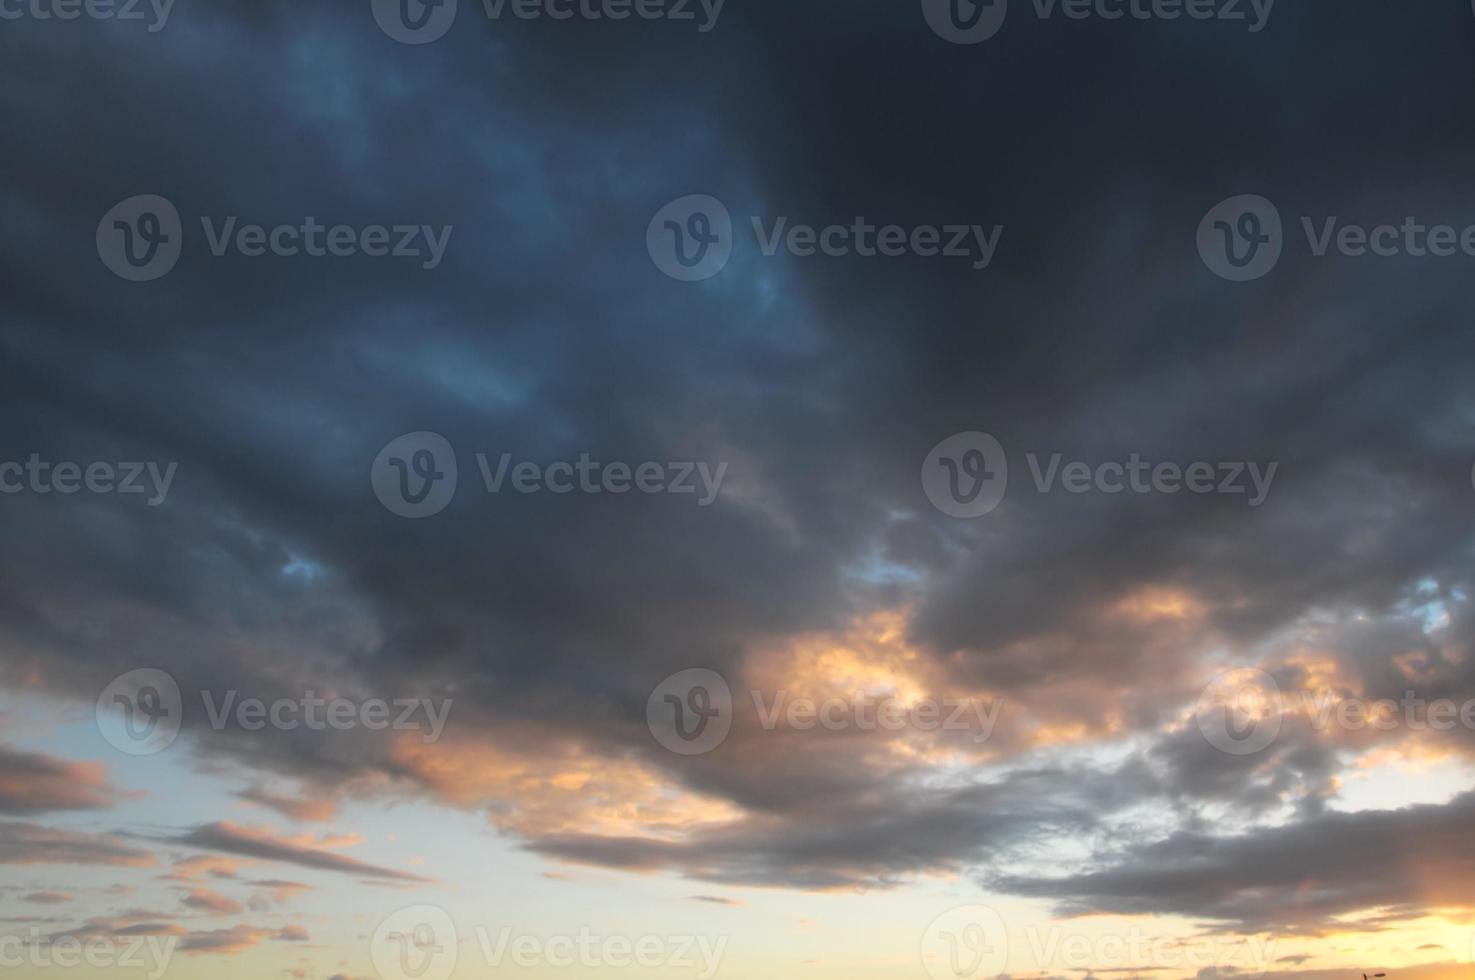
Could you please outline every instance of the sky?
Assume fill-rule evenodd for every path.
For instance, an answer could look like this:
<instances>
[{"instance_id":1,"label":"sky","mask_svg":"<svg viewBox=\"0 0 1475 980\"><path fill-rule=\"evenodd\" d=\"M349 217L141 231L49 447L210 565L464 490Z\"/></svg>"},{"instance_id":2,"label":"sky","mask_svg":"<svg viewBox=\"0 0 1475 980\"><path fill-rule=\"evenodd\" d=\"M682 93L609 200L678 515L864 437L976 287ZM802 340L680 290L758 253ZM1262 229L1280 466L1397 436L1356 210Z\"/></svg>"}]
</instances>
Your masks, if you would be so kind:
<instances>
[{"instance_id":1,"label":"sky","mask_svg":"<svg viewBox=\"0 0 1475 980\"><path fill-rule=\"evenodd\" d=\"M7 976L440 980L486 977L1288 980L1448 980L1475 968L1475 341L1468 315L1475 281L1475 142L1466 107L1475 78L1475 11L1463 0L846 0L254 0L0 0L0 912L0 967Z\"/></svg>"}]
</instances>

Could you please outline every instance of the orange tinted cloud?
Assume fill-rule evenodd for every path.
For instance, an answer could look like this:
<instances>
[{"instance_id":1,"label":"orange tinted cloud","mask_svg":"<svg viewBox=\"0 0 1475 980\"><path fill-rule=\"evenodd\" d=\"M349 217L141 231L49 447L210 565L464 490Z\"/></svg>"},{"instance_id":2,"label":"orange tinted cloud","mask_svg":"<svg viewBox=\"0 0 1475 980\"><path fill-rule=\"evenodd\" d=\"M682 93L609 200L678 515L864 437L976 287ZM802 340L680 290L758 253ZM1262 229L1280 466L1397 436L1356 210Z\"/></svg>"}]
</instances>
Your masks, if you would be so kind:
<instances>
[{"instance_id":1,"label":"orange tinted cloud","mask_svg":"<svg viewBox=\"0 0 1475 980\"><path fill-rule=\"evenodd\" d=\"M108 782L104 765L93 762L75 762L40 753L18 752L0 744L0 814L27 815L63 810L110 808L120 798L119 792Z\"/></svg>"},{"instance_id":2,"label":"orange tinted cloud","mask_svg":"<svg viewBox=\"0 0 1475 980\"><path fill-rule=\"evenodd\" d=\"M191 909L213 915L238 914L244 909L239 902L206 888L194 888L182 901L182 904Z\"/></svg>"}]
</instances>

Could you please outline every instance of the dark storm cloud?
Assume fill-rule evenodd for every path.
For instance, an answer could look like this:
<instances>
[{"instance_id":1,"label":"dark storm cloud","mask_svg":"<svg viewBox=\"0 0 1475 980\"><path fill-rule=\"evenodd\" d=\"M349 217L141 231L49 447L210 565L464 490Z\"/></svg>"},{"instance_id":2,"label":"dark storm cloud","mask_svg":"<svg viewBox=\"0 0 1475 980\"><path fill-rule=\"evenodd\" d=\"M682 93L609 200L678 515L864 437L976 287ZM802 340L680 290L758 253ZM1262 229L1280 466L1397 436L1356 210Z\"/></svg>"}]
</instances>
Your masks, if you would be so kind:
<instances>
[{"instance_id":1,"label":"dark storm cloud","mask_svg":"<svg viewBox=\"0 0 1475 980\"><path fill-rule=\"evenodd\" d=\"M1427 579L1450 599L1469 587L1472 335L1461 324L1470 278L1449 264L1288 257L1272 279L1241 288L1212 278L1193 251L1192 232L1207 207L1235 192L1267 193L1291 213L1459 219L1475 148L1458 101L1427 94L1469 88L1475 27L1461 3L1392 12L1371 0L1286 5L1265 35L1214 35L1205 24L1047 24L1021 16L983 49L942 44L911 5L733 3L713 34L464 22L427 51L391 43L364 10L272 2L237 11L181 7L162 38L81 23L68 32L6 27L0 104L8 124L0 178L13 229L0 243L0 384L19 407L0 418L0 458L177 460L175 489L158 509L124 498L5 497L0 572L4 677L90 703L113 676L147 662L169 670L187 693L235 688L271 699L346 680L378 696L455 692L458 724L491 737L530 720L651 765L689 788L745 808L749 818L685 841L530 832L527 847L559 858L737 883L824 887L880 884L1011 856L1046 832L1083 832L1145 800L1226 803L1258 816L1294 798L1305 821L1233 842L1189 834L1138 847L1151 870L1068 877L1040 892L1087 907L1169 908L1142 893L1159 883L1207 918L1260 921L1214 878L1241 858L1254 871L1316 827L1371 842L1396 819L1320 813L1335 754L1295 731L1267 762L1213 754L1193 731L1158 739L1120 781L1013 774L1032 805L995 787L939 788L917 768L875 766L862 742L806 754L738 744L719 763L675 765L643 729L644 697L665 674L699 663L736 674L746 649L778 636L839 627L869 607L909 605L911 640L960 688L998 690L1047 719L1125 738L1167 724L1194 696L1211 648L1250 649L1317 610L1393 619ZM645 221L668 200L698 190L724 199L744 233L750 214L812 222L1003 223L999 261L983 274L919 259L764 259L743 248L721 278L690 288L662 277L643 252ZM1226 499L1036 496L1022 453L1280 461L1283 474L1263 509ZM707 510L681 498L483 495L471 455L730 462L728 491ZM456 226L440 268L373 260L211 258L198 217ZM424 780L365 733L210 732L187 696L187 728L204 748L335 791L367 773ZM916 471L933 443L965 428L993 431L1010 450L1014 484L999 513L967 526L929 510ZM381 445L419 428L443 433L460 452L462 491L438 518L404 522L377 505L366 474ZM92 252L95 223L117 200L141 192L167 195L186 217L186 257L155 284L116 280ZM1336 649L1370 690L1399 688L1389 653L1423 646L1438 690L1470 690L1469 667L1400 625ZM223 832L212 824L180 843L401 881L415 876ZM1146 586L1192 592L1205 611L1193 628L1125 621L1111 610ZM1319 907L1276 906L1302 918L1408 896L1398 875L1374 895L1335 877ZM16 854L87 855L87 842L17 833ZM243 798L304 818L327 806L243 788ZM191 937L192 950L252 944L260 936L233 930ZM874 559L909 572L878 586L858 572ZM1454 614L1451 646L1469 651L1469 614ZM100 861L135 857L94 842Z\"/></svg>"}]
</instances>

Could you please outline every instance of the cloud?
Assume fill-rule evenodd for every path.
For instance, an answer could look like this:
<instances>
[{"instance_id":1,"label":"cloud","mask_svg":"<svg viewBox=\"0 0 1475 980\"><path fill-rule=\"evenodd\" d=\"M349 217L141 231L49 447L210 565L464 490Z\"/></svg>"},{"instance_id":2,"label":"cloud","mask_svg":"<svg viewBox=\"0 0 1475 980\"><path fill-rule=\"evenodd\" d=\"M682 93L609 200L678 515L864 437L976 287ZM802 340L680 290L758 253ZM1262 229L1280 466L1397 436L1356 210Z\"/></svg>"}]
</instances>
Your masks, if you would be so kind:
<instances>
[{"instance_id":1,"label":"cloud","mask_svg":"<svg viewBox=\"0 0 1475 980\"><path fill-rule=\"evenodd\" d=\"M178 946L180 952L195 955L233 955L255 946L273 935L272 931L243 925L237 925L226 929L190 932L183 937Z\"/></svg>"},{"instance_id":2,"label":"cloud","mask_svg":"<svg viewBox=\"0 0 1475 980\"><path fill-rule=\"evenodd\" d=\"M32 823L10 820L0 820L0 864L69 864L148 868L155 866L156 860L152 854L126 844L117 837L89 834L47 827Z\"/></svg>"},{"instance_id":3,"label":"cloud","mask_svg":"<svg viewBox=\"0 0 1475 980\"><path fill-rule=\"evenodd\" d=\"M1475 792L1468 792L1443 805L1420 805L1385 811L1327 812L1290 824L1233 835L1187 832L1129 847L1119 860L1082 874L1058 878L1026 878L1006 873L993 879L992 886L1019 895L1058 899L1061 914L1135 913L1187 915L1251 931L1274 930L1317 932L1349 928L1343 917L1367 909L1388 909L1386 914L1363 922L1370 926L1420 917L1423 907L1475 908L1475 887L1470 876L1449 872L1475 863L1475 842L1466 831L1475 815Z\"/></svg>"},{"instance_id":4,"label":"cloud","mask_svg":"<svg viewBox=\"0 0 1475 980\"><path fill-rule=\"evenodd\" d=\"M238 902L206 888L194 888L182 900L182 904L191 909L213 915L234 915L243 911L243 906Z\"/></svg>"},{"instance_id":5,"label":"cloud","mask_svg":"<svg viewBox=\"0 0 1475 980\"><path fill-rule=\"evenodd\" d=\"M108 782L105 768L99 763L73 762L42 753L22 752L0 745L0 815L31 815L64 810L102 809L113 806L119 800L119 792Z\"/></svg>"},{"instance_id":6,"label":"cloud","mask_svg":"<svg viewBox=\"0 0 1475 980\"><path fill-rule=\"evenodd\" d=\"M80 85L5 103L16 130L44 134L12 149L6 193L15 233L0 243L0 382L28 411L0 421L6 457L179 459L181 475L165 508L114 498L8 496L0 605L0 680L83 708L142 651L181 682L189 744L214 766L249 773L241 799L300 821L331 817L326 800L429 801L477 811L531 851L574 863L796 889L887 888L933 873L1004 885L1077 909L1186 910L1220 923L1286 922L1316 929L1331 915L1471 900L1457 884L1417 885L1435 855L1416 842L1404 867L1378 854L1386 832L1447 837L1463 801L1379 815L1337 812L1348 766L1375 748L1427 746L1427 737L1315 731L1298 718L1260 758L1214 752L1186 720L1201 686L1222 666L1264 662L1281 680L1456 697L1475 693L1470 514L1466 278L1443 263L1345 263L1292 256L1262 288L1227 291L1192 254L1191 231L1206 207L1248 181L1299 213L1461 213L1472 141L1426 93L1471 75L1469 55L1432 4L1389 20L1372 0L1346 0L1330 20L1289 13L1246 76L1239 43L1034 22L983 58L943 47L903 5L750 5L720 45L685 45L656 30L604 47L581 32L537 32L496 49L497 85L474 32L424 59L343 33L329 8L268 2L200 13L204 29L158 58L107 31L59 33L5 66L13 80L60 76L79 64L192 122L97 171L78 144L137 147L138 121ZM404 213L425 221L463 220L436 287L392 262L240 262L195 250L147 304L93 262L37 261L91 249L76 234L136 187L164 188L186 213L325 214L362 223ZM651 213L696 182L729 202L736 219L803 212L819 221L1004 222L999 263L984 273L918 259L760 257L750 247L712 284L683 290L653 269L640 240ZM677 760L649 738L644 701L662 677L699 663L724 672L744 706L752 689L1001 697L1007 712L986 744L946 734L760 730L748 706L712 757ZM671 496L484 495L469 455L507 449L521 458L724 459L730 482L710 509ZM456 697L446 740L429 747L414 733L211 728L198 691L293 697L331 686L361 695ZM1270 500L1036 492L1024 453L1089 461L1231 459L1284 463ZM387 440L428 425L463 453L463 487L436 521L402 522L377 505L363 475ZM945 519L922 495L917 468L941 437L981 426L1000 436L1014 467L1004 508L980 522ZM6 750L0 813L98 809L119 798L95 768ZM425 879L328 853L328 844L212 823L168 842L396 884ZM0 822L0 860L148 866L153 858L115 838ZM1349 104L1340 65L1389 55L1388 42L1348 26L1391 23L1409 57ZM1378 881L1349 879L1322 840L1372 854ZM1007 86L1028 95L991 103L988 127L960 127L980 95ZM285 56L306 38L334 41L329 67ZM1469 733L1452 733L1440 750L1470 758ZM180 862L180 879L235 870ZM281 779L308 788L303 799L263 789ZM1446 162L1403 178L1408 157ZM288 143L301 150L288 173L274 154Z\"/></svg>"},{"instance_id":7,"label":"cloud","mask_svg":"<svg viewBox=\"0 0 1475 980\"><path fill-rule=\"evenodd\" d=\"M292 898L303 892L311 890L311 886L298 882L280 879L266 879L246 882L250 887L268 890L271 894L272 900L279 904L284 904Z\"/></svg>"},{"instance_id":8,"label":"cloud","mask_svg":"<svg viewBox=\"0 0 1475 980\"><path fill-rule=\"evenodd\" d=\"M307 868L356 875L363 877L405 882L425 882L430 880L417 875L377 866L338 855L297 845L275 837L267 830L244 827L228 821L223 821L200 826L171 839L171 843L186 845L257 859L292 864Z\"/></svg>"},{"instance_id":9,"label":"cloud","mask_svg":"<svg viewBox=\"0 0 1475 980\"><path fill-rule=\"evenodd\" d=\"M30 893L24 896L22 900L34 904L52 905L57 904L64 904L72 901L74 897L70 892L47 890Z\"/></svg>"},{"instance_id":10,"label":"cloud","mask_svg":"<svg viewBox=\"0 0 1475 980\"><path fill-rule=\"evenodd\" d=\"M234 955L256 946L265 941L296 942L308 941L309 935L303 927L290 925L277 929L272 929L240 924L228 928L213 930L188 932L177 946L181 952L194 955Z\"/></svg>"},{"instance_id":11,"label":"cloud","mask_svg":"<svg viewBox=\"0 0 1475 980\"><path fill-rule=\"evenodd\" d=\"M168 875L162 876L163 880L193 881L207 875L217 879L233 880L239 878L239 871L243 864L251 864L235 858L216 855L195 855L175 860Z\"/></svg>"},{"instance_id":12,"label":"cloud","mask_svg":"<svg viewBox=\"0 0 1475 980\"><path fill-rule=\"evenodd\" d=\"M241 799L267 807L294 820L303 821L327 821L334 818L338 808L336 800L327 798L300 798L281 795L257 787L240 791L236 795Z\"/></svg>"}]
</instances>

